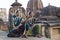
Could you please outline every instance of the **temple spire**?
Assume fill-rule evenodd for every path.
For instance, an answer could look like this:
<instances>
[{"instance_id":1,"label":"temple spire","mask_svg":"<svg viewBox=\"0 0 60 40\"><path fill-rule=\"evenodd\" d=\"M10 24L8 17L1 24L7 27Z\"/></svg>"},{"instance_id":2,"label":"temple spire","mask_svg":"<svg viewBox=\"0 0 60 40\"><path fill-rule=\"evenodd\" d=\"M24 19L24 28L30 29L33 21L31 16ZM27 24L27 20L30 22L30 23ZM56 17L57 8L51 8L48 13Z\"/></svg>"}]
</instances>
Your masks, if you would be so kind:
<instances>
[{"instance_id":1,"label":"temple spire","mask_svg":"<svg viewBox=\"0 0 60 40\"><path fill-rule=\"evenodd\" d=\"M15 0L16 2L18 1L16 0Z\"/></svg>"},{"instance_id":2,"label":"temple spire","mask_svg":"<svg viewBox=\"0 0 60 40\"><path fill-rule=\"evenodd\" d=\"M50 3L47 4L50 5Z\"/></svg>"}]
</instances>

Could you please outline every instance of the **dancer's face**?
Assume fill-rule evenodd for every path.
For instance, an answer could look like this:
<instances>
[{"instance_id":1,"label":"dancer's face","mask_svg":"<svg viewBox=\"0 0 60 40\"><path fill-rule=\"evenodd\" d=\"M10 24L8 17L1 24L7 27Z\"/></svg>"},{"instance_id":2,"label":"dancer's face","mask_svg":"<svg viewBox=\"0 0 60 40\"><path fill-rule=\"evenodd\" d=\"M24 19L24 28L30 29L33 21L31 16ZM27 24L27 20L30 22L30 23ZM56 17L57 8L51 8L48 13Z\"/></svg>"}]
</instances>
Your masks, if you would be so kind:
<instances>
[{"instance_id":1,"label":"dancer's face","mask_svg":"<svg viewBox=\"0 0 60 40\"><path fill-rule=\"evenodd\" d=\"M31 11L30 17L33 17L34 15L33 11L32 13Z\"/></svg>"},{"instance_id":2,"label":"dancer's face","mask_svg":"<svg viewBox=\"0 0 60 40\"><path fill-rule=\"evenodd\" d=\"M17 16L21 16L20 13L20 11L18 11Z\"/></svg>"}]
</instances>

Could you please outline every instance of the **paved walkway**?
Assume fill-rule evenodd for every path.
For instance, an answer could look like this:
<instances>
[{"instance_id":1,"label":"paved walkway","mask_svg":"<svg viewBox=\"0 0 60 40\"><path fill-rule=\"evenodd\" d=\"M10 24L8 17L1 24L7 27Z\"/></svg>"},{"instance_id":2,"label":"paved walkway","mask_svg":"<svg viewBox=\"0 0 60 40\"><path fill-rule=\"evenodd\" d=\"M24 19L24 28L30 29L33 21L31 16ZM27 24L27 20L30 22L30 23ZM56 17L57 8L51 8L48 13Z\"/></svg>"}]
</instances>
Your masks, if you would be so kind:
<instances>
[{"instance_id":1,"label":"paved walkway","mask_svg":"<svg viewBox=\"0 0 60 40\"><path fill-rule=\"evenodd\" d=\"M34 37L22 38L21 37L17 38L11 38L7 37L7 33L3 31L0 31L0 40L51 40L49 39L44 37L40 38Z\"/></svg>"},{"instance_id":2,"label":"paved walkway","mask_svg":"<svg viewBox=\"0 0 60 40\"><path fill-rule=\"evenodd\" d=\"M0 40L51 40L49 39L44 37L40 38L34 37L22 38L12 38L4 37L0 37Z\"/></svg>"}]
</instances>

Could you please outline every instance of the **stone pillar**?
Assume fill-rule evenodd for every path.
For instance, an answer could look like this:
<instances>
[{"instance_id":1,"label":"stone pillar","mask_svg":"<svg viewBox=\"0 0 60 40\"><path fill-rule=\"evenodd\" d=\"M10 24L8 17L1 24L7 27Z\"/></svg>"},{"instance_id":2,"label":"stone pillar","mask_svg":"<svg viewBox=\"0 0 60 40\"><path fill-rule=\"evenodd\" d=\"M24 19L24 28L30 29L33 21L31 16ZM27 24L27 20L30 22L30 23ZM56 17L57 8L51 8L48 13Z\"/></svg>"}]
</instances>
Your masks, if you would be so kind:
<instances>
[{"instance_id":1,"label":"stone pillar","mask_svg":"<svg viewBox=\"0 0 60 40\"><path fill-rule=\"evenodd\" d=\"M42 27L42 34L45 38L45 27Z\"/></svg>"}]
</instances>

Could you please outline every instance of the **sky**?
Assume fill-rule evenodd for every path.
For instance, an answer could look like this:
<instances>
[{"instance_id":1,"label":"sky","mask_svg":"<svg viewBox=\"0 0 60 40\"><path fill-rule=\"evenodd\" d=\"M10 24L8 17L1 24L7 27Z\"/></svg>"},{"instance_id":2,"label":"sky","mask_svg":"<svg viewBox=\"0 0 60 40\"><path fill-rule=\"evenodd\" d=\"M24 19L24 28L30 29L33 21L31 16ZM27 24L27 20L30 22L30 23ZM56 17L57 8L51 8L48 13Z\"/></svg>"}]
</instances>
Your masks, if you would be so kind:
<instances>
[{"instance_id":1,"label":"sky","mask_svg":"<svg viewBox=\"0 0 60 40\"><path fill-rule=\"evenodd\" d=\"M50 5L57 6L55 7L60 7L60 0L42 0L44 8L45 7L49 5L50 2Z\"/></svg>"},{"instance_id":2,"label":"sky","mask_svg":"<svg viewBox=\"0 0 60 40\"><path fill-rule=\"evenodd\" d=\"M15 2L15 0L0 0L0 8L6 8L7 10L7 14L8 12L8 11L11 6L11 4ZM55 6L60 7L60 0L42 0L44 8L45 7L49 5L50 2L50 6L51 5ZM22 8L23 6L26 10L27 4L29 0L18 0L18 2L22 4Z\"/></svg>"}]
</instances>

